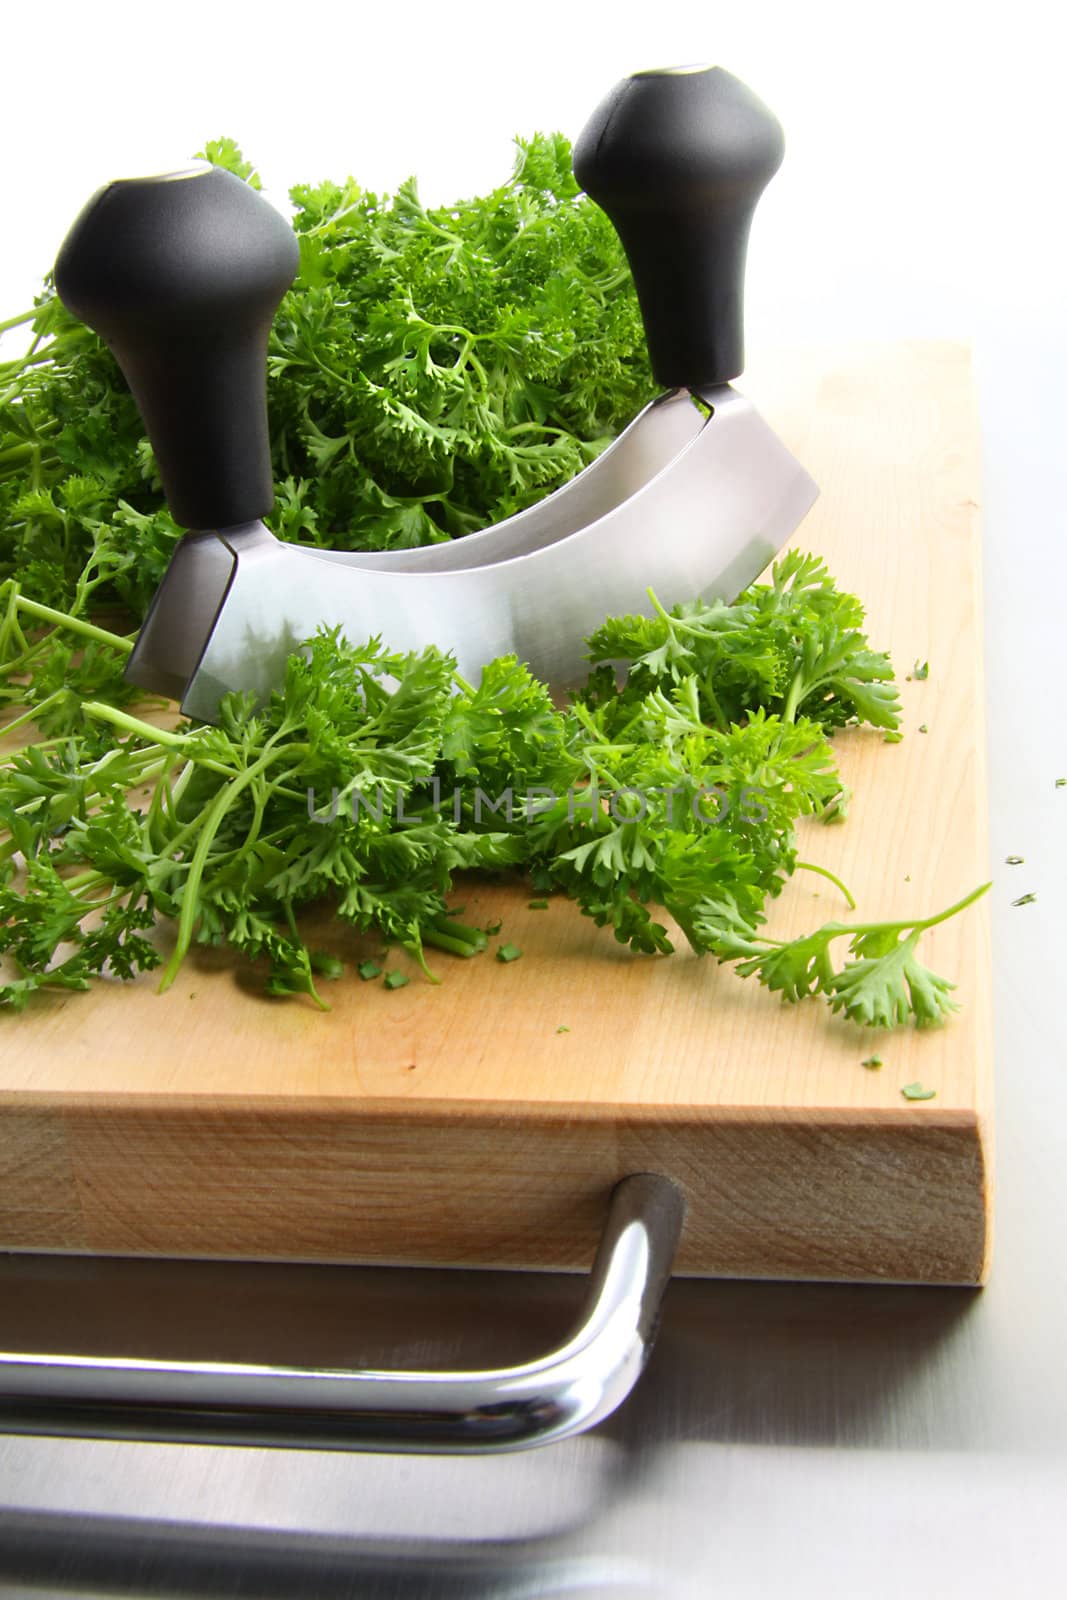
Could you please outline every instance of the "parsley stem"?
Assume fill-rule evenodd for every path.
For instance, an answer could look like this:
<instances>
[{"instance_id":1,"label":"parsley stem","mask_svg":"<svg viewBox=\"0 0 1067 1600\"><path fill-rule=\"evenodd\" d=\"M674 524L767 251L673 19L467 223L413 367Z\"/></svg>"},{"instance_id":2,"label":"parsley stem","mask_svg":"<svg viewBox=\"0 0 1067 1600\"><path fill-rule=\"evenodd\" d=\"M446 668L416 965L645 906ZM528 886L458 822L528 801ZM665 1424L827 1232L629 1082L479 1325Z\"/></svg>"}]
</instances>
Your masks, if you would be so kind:
<instances>
[{"instance_id":1,"label":"parsley stem","mask_svg":"<svg viewBox=\"0 0 1067 1600\"><path fill-rule=\"evenodd\" d=\"M53 692L40 702L29 707L11 721L0 727L0 735L6 736L24 724L35 720L52 704L63 697L67 690L61 689Z\"/></svg>"},{"instance_id":2,"label":"parsley stem","mask_svg":"<svg viewBox=\"0 0 1067 1600\"><path fill-rule=\"evenodd\" d=\"M22 675L31 670L34 663L50 652L52 645L50 637L42 640L33 645L27 645L16 657L4 662L0 669L0 677L5 679Z\"/></svg>"},{"instance_id":3,"label":"parsley stem","mask_svg":"<svg viewBox=\"0 0 1067 1600\"><path fill-rule=\"evenodd\" d=\"M449 918L444 925L432 924L421 929L422 942L464 958L470 958L487 948L488 940L483 931L457 923Z\"/></svg>"},{"instance_id":4,"label":"parsley stem","mask_svg":"<svg viewBox=\"0 0 1067 1600\"><path fill-rule=\"evenodd\" d=\"M244 859L255 846L261 831L265 809L273 789L273 785L269 786L258 779L253 788L253 815L244 841L233 853L234 862ZM293 915L291 901L286 899L286 909L294 936L298 936Z\"/></svg>"},{"instance_id":5,"label":"parsley stem","mask_svg":"<svg viewBox=\"0 0 1067 1600\"><path fill-rule=\"evenodd\" d=\"M176 780L172 783L170 779L175 766L181 759L176 753L165 758L156 784L153 791L144 826L148 837L152 842L153 849L159 849L158 833L161 823L167 819L177 827L175 806L190 773L194 770L194 763L185 762Z\"/></svg>"},{"instance_id":6,"label":"parsley stem","mask_svg":"<svg viewBox=\"0 0 1067 1600\"><path fill-rule=\"evenodd\" d=\"M87 716L110 723L121 730L165 747L177 750L184 750L191 736L159 728L104 702L89 701L84 703L83 710Z\"/></svg>"},{"instance_id":7,"label":"parsley stem","mask_svg":"<svg viewBox=\"0 0 1067 1600\"><path fill-rule=\"evenodd\" d=\"M196 738L196 730L183 734L157 727L104 702L88 701L81 706L84 713L161 747L185 753L190 761L227 779L235 776L233 769L189 747Z\"/></svg>"},{"instance_id":8,"label":"parsley stem","mask_svg":"<svg viewBox=\"0 0 1067 1600\"><path fill-rule=\"evenodd\" d=\"M432 928L422 927L421 938L422 943L463 958L469 958L480 952L479 947L464 940L452 937Z\"/></svg>"},{"instance_id":9,"label":"parsley stem","mask_svg":"<svg viewBox=\"0 0 1067 1600\"><path fill-rule=\"evenodd\" d=\"M856 910L856 902L850 891L843 881L832 872L824 867L804 861L798 861L794 864L796 869L809 871L819 874L834 884L840 890L846 901L850 910Z\"/></svg>"},{"instance_id":10,"label":"parsley stem","mask_svg":"<svg viewBox=\"0 0 1067 1600\"><path fill-rule=\"evenodd\" d=\"M409 938L400 940L403 946L416 962L428 981L438 986L441 980L432 970L427 963L424 948L424 934L422 929L416 925L412 928Z\"/></svg>"},{"instance_id":11,"label":"parsley stem","mask_svg":"<svg viewBox=\"0 0 1067 1600\"><path fill-rule=\"evenodd\" d=\"M806 692L802 673L798 672L792 680L781 714L783 722L795 722L796 715L800 702Z\"/></svg>"},{"instance_id":12,"label":"parsley stem","mask_svg":"<svg viewBox=\"0 0 1067 1600\"><path fill-rule=\"evenodd\" d=\"M0 658L6 657L12 633L17 633L24 648L25 640L18 622L17 613L18 587L14 579L8 579L0 588L0 593L6 591L6 601L3 621L0 625Z\"/></svg>"},{"instance_id":13,"label":"parsley stem","mask_svg":"<svg viewBox=\"0 0 1067 1600\"><path fill-rule=\"evenodd\" d=\"M21 595L19 586L15 579L8 579L2 588L7 590L7 600L3 621L0 627L0 675L5 676L18 672L35 657L50 647L50 637L45 637L31 646L20 624L18 614ZM13 647L16 653L12 657L9 653Z\"/></svg>"},{"instance_id":14,"label":"parsley stem","mask_svg":"<svg viewBox=\"0 0 1067 1600\"><path fill-rule=\"evenodd\" d=\"M35 307L30 310L4 321L0 322L0 335L31 322L37 317L40 308Z\"/></svg>"},{"instance_id":15,"label":"parsley stem","mask_svg":"<svg viewBox=\"0 0 1067 1600\"><path fill-rule=\"evenodd\" d=\"M15 466L29 458L37 447L34 443L25 442L18 445L9 447L0 452L0 471Z\"/></svg>"},{"instance_id":16,"label":"parsley stem","mask_svg":"<svg viewBox=\"0 0 1067 1600\"><path fill-rule=\"evenodd\" d=\"M719 732L725 733L729 732L729 725L712 687L711 674L705 673L701 686L706 699L709 703L714 716L715 725Z\"/></svg>"},{"instance_id":17,"label":"parsley stem","mask_svg":"<svg viewBox=\"0 0 1067 1600\"><path fill-rule=\"evenodd\" d=\"M212 843L227 813L239 794L268 769L272 762L282 756L306 750L307 746L298 746L269 744L257 761L244 771L234 776L219 790L211 804L202 815L204 825L195 849L184 888L175 948L161 978L159 989L163 993L173 982L189 948L199 908L199 890Z\"/></svg>"},{"instance_id":18,"label":"parsley stem","mask_svg":"<svg viewBox=\"0 0 1067 1600\"><path fill-rule=\"evenodd\" d=\"M28 367L40 365L54 360L54 352L50 346L39 350L40 336L37 336L23 355L0 362L0 373L6 375L10 373L16 374Z\"/></svg>"},{"instance_id":19,"label":"parsley stem","mask_svg":"<svg viewBox=\"0 0 1067 1600\"><path fill-rule=\"evenodd\" d=\"M296 920L291 897L286 897L283 902L285 919L288 930L302 957L303 973L306 984L306 991L319 1009L324 1012L329 1012L331 1008L320 996L315 986L310 956L301 936Z\"/></svg>"},{"instance_id":20,"label":"parsley stem","mask_svg":"<svg viewBox=\"0 0 1067 1600\"><path fill-rule=\"evenodd\" d=\"M992 879L976 888L955 904L945 910L919 922L909 925L924 931L949 919L975 902L985 894L992 886Z\"/></svg>"},{"instance_id":21,"label":"parsley stem","mask_svg":"<svg viewBox=\"0 0 1067 1600\"><path fill-rule=\"evenodd\" d=\"M823 930L831 937L835 938L846 934L851 936L894 929L901 933L908 931L916 936L960 913L984 895L991 888L991 880L977 887L948 908L925 919L884 920L855 923L826 923Z\"/></svg>"},{"instance_id":22,"label":"parsley stem","mask_svg":"<svg viewBox=\"0 0 1067 1600\"><path fill-rule=\"evenodd\" d=\"M37 366L53 360L53 352L51 347L38 351L36 340L23 357L0 363L0 375L6 378L10 376L17 379L0 399L0 405L8 405L16 396L19 388L18 375L30 366ZM55 427L42 426L35 431L38 438L46 432L51 433L56 431Z\"/></svg>"},{"instance_id":23,"label":"parsley stem","mask_svg":"<svg viewBox=\"0 0 1067 1600\"><path fill-rule=\"evenodd\" d=\"M66 890L73 891L87 887L93 887L108 881L104 873L94 869L87 869L86 871L68 877L63 880Z\"/></svg>"},{"instance_id":24,"label":"parsley stem","mask_svg":"<svg viewBox=\"0 0 1067 1600\"><path fill-rule=\"evenodd\" d=\"M26 614L107 645L128 655L134 649L134 641L98 627L82 619L31 600L21 595L16 600L17 608Z\"/></svg>"}]
</instances>

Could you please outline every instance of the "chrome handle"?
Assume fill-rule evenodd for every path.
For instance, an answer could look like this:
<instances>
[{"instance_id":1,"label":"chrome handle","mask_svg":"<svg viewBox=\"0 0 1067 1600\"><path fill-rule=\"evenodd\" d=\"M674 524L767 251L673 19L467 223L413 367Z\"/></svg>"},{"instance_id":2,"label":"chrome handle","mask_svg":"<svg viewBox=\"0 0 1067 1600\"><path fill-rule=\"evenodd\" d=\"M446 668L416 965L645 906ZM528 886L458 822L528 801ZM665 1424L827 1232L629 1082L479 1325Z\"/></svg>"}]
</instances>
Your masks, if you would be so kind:
<instances>
[{"instance_id":1,"label":"chrome handle","mask_svg":"<svg viewBox=\"0 0 1067 1600\"><path fill-rule=\"evenodd\" d=\"M0 1352L0 1431L147 1440L342 1449L476 1454L517 1450L568 1437L591 1427L615 1410L633 1387L649 1354L685 1211L681 1193L670 1180L648 1173L624 1178L613 1191L583 1313L576 1330L558 1349L539 1359L515 1367L475 1371L363 1371Z\"/></svg>"}]
</instances>

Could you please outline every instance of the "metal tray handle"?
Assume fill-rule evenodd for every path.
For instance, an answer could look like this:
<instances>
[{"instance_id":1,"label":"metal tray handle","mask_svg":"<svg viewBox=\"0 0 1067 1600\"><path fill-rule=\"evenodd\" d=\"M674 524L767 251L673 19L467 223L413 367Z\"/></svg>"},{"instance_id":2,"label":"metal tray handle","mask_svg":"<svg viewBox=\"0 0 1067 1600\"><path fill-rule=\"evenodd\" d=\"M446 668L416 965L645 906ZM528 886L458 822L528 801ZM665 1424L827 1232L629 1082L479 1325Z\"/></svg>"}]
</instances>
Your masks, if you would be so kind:
<instances>
[{"instance_id":1,"label":"metal tray handle","mask_svg":"<svg viewBox=\"0 0 1067 1600\"><path fill-rule=\"evenodd\" d=\"M518 1450L568 1437L591 1427L610 1414L628 1396L649 1355L684 1215L682 1194L670 1180L646 1173L624 1178L613 1191L580 1323L556 1351L516 1367L474 1371L367 1371L0 1352L0 1431L146 1440L400 1452L480 1454Z\"/></svg>"}]
</instances>

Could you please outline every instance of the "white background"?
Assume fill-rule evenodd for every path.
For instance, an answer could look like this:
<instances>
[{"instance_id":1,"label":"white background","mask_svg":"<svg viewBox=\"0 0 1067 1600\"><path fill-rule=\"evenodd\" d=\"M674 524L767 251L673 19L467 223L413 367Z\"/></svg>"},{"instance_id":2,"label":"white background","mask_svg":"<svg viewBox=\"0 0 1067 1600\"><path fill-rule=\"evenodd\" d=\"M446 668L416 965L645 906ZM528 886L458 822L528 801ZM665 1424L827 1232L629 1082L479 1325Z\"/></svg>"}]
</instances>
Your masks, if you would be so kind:
<instances>
[{"instance_id":1,"label":"white background","mask_svg":"<svg viewBox=\"0 0 1067 1600\"><path fill-rule=\"evenodd\" d=\"M748 325L753 344L795 337L965 336L976 343L984 446L987 611L986 640L993 860L1001 1237L1025 1240L1029 1215L1063 1215L1062 1117L1067 1061L1062 965L1067 949L1067 791L1053 786L1067 771L1067 646L1065 640L1067 269L1063 224L1065 91L1060 16L1052 5L800 3L603 5L534 0L434 6L306 3L299 5L24 5L0 23L0 88L5 146L0 209L0 321L26 307L70 220L94 187L112 177L180 165L209 137L226 131L244 145L276 198L293 182L352 173L364 186L386 190L414 170L429 201L447 201L504 179L511 167L511 135L558 128L572 137L614 81L638 67L714 60L739 75L777 112L787 132L787 160L758 210L750 257ZM895 1546L866 1588L869 1596L924 1592L905 1548ZM1013 1262L1003 1259L986 1294L992 1316L1008 1317ZM1039 1576L1053 1549L1051 1524L1032 1550L1031 1593L1051 1593ZM1036 1100L1050 1110L1037 1144L1019 1108ZM915 1466L915 1503L939 1494L931 1467ZM978 1518L965 1536L977 1547L1010 1531ZM841 1517L860 1511L876 1526L890 1506L850 1505L842 1484ZM799 1501L794 1532L805 1530L805 1484L783 1456ZM967 1572L968 1594L989 1594L997 1582ZM1009 904L1025 887L1039 898L1027 908ZM1025 856L1025 870L1000 866L1009 852ZM1015 1327L1022 1362L1032 1331ZM797 1571L798 1594L820 1574ZM961 1491L973 1479L961 1459Z\"/></svg>"},{"instance_id":2,"label":"white background","mask_svg":"<svg viewBox=\"0 0 1067 1600\"><path fill-rule=\"evenodd\" d=\"M1048 302L1062 300L1062 54L1056 8L1027 1L1007 7L899 0L882 8L853 3L670 3L630 6L537 0L437 4L167 4L91 3L39 5L18 0L5 8L0 44L4 138L0 321L27 301L74 214L94 187L113 177L181 165L210 137L226 131L243 145L279 198L292 182L351 174L367 187L386 190L414 171L428 200L444 202L502 180L511 168L511 135L558 127L573 138L599 99L620 76L643 66L715 61L748 82L778 114L788 132L787 162L756 213L748 308L754 337L843 331L968 334L1000 313L1020 315L1024 330L1040 326Z\"/></svg>"}]
</instances>

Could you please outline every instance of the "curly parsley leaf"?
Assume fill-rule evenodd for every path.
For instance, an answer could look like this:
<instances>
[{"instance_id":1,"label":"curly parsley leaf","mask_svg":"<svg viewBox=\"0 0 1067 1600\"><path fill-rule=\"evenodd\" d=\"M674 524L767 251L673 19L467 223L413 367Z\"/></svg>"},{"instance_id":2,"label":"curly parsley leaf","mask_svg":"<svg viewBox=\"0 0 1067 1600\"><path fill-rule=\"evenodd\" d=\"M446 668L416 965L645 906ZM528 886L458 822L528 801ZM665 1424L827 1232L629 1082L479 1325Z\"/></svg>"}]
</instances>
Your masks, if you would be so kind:
<instances>
[{"instance_id":1,"label":"curly parsley leaf","mask_svg":"<svg viewBox=\"0 0 1067 1600\"><path fill-rule=\"evenodd\" d=\"M613 732L625 729L631 712L655 689L670 696L687 682L695 717L723 731L761 710L793 723L802 717L827 732L852 721L892 731L898 727L900 704L891 661L885 653L873 650L862 628L863 608L854 596L839 591L821 559L794 550L774 565L770 583L755 583L733 603L699 602L664 610L651 594L655 615L611 618L589 639L589 654L594 670L582 695L586 704L609 715ZM626 670L622 689L617 688L616 672L620 665Z\"/></svg>"}]
</instances>

